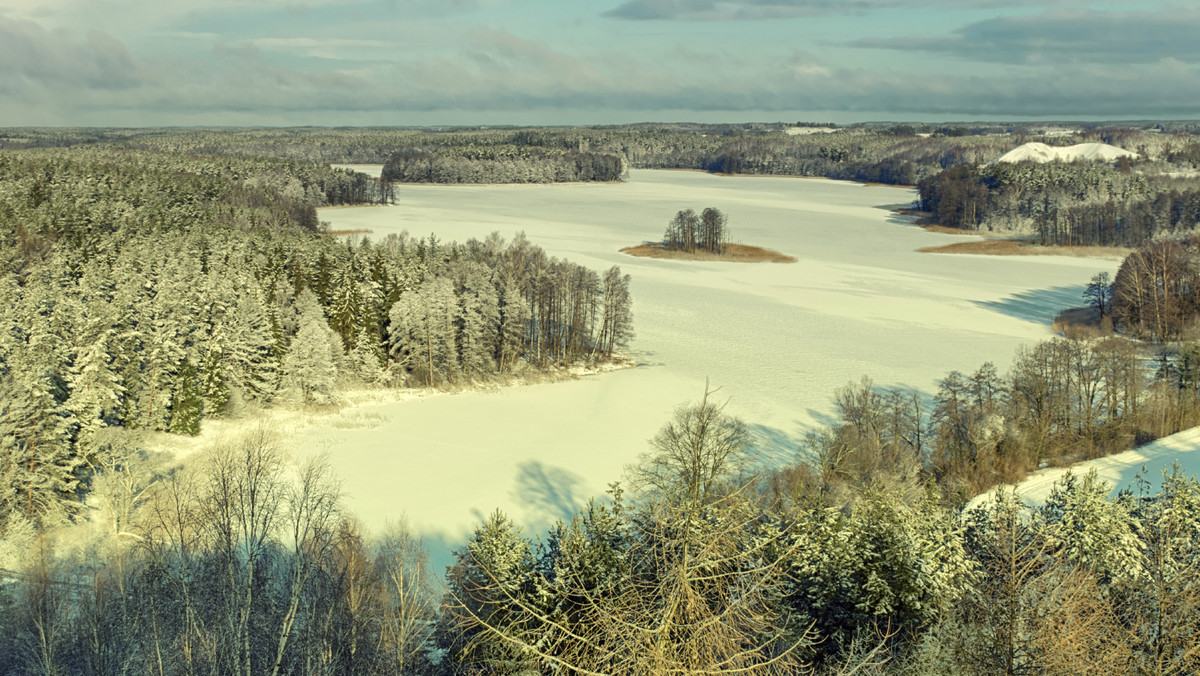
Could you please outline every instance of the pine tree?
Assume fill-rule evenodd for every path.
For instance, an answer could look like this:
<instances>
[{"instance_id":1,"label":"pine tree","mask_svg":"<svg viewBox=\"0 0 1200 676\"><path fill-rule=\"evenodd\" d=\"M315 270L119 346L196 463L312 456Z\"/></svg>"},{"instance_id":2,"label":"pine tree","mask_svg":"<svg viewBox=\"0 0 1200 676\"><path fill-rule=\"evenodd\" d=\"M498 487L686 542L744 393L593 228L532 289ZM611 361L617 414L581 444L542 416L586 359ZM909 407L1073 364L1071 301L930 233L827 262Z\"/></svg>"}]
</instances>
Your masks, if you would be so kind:
<instances>
[{"instance_id":1,"label":"pine tree","mask_svg":"<svg viewBox=\"0 0 1200 676\"><path fill-rule=\"evenodd\" d=\"M513 370L518 359L523 355L529 332L530 310L528 302L516 281L511 277L507 277L503 283L498 299L498 324L496 350L496 359L500 372L509 372Z\"/></svg>"},{"instance_id":2,"label":"pine tree","mask_svg":"<svg viewBox=\"0 0 1200 676\"><path fill-rule=\"evenodd\" d=\"M615 350L625 347L633 336L631 299L629 289L630 279L629 275L621 275L619 267L613 266L604 274L602 295L603 303L603 312L600 331L595 340L595 345L599 354L609 358Z\"/></svg>"},{"instance_id":3,"label":"pine tree","mask_svg":"<svg viewBox=\"0 0 1200 676\"><path fill-rule=\"evenodd\" d=\"M1094 469L1081 478L1069 471L1055 483L1043 506L1039 510L1039 516L1044 523L1047 538L1057 548L1056 555L1060 561L1093 572L1103 584L1129 582L1142 576L1145 564L1135 529L1135 523L1129 512L1132 506L1131 501L1112 501L1108 496L1110 488L1107 483L1099 479Z\"/></svg>"}]
</instances>

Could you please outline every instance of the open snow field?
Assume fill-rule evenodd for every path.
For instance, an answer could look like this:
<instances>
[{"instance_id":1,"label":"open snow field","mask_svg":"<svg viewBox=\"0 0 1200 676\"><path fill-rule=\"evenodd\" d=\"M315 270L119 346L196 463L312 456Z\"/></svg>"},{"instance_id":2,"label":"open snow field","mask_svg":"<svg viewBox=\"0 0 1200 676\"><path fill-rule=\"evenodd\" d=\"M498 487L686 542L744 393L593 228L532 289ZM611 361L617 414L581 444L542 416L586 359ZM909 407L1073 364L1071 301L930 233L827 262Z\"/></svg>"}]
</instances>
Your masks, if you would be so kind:
<instances>
[{"instance_id":1,"label":"open snow field","mask_svg":"<svg viewBox=\"0 0 1200 676\"><path fill-rule=\"evenodd\" d=\"M382 172L384 165L378 164L331 164L334 169L341 168L363 173L373 178L381 178Z\"/></svg>"},{"instance_id":2,"label":"open snow field","mask_svg":"<svg viewBox=\"0 0 1200 676\"><path fill-rule=\"evenodd\" d=\"M922 254L915 249L960 241L962 237L925 232L881 206L912 203L914 190L813 179L777 177L723 177L688 171L633 171L628 182L616 184L440 186L398 185L396 206L322 210L320 217L336 229L371 229L374 238L401 231L460 241L498 231L508 240L519 230L550 253L596 269L617 265L632 276L636 336L629 349L640 367L564 382L359 406L365 426L317 424L296 433L286 444L298 455L328 450L353 509L370 532L404 516L429 545L438 571L485 514L499 506L534 535L604 491L641 452L675 406L700 398L707 380L751 428L765 457L791 461L806 429L833 421L833 390L869 374L877 386L913 388L929 395L949 370L971 371L990 359L1004 372L1018 346L1052 336L1048 326L1060 308L1082 304L1081 293L1095 272L1115 273L1117 261L1076 258ZM726 212L733 241L774 249L798 257L795 264L744 264L635 258L617 252L621 247L658 239L676 210L710 206Z\"/></svg>"}]
</instances>

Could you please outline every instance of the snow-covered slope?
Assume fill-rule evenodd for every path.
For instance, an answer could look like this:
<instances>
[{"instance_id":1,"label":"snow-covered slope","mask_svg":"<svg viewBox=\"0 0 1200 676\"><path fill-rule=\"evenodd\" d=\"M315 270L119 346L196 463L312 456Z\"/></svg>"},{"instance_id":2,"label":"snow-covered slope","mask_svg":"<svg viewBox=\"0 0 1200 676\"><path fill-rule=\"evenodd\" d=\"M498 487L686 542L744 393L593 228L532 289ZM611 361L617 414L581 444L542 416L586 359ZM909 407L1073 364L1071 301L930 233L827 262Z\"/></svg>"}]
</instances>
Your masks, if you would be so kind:
<instances>
[{"instance_id":1,"label":"snow-covered slope","mask_svg":"<svg viewBox=\"0 0 1200 676\"><path fill-rule=\"evenodd\" d=\"M1054 484L1069 471L1081 476L1094 469L1100 479L1109 482L1114 493L1131 486L1140 472L1150 484L1152 492L1160 485L1162 472L1168 470L1177 462L1185 475L1194 475L1200 473L1200 427L1195 427L1125 452L1076 464L1066 468L1051 468L1037 472L1015 486L1018 493L1027 504L1034 505L1044 504ZM968 508L982 504L991 497L992 491L975 498L968 504Z\"/></svg>"},{"instance_id":2,"label":"snow-covered slope","mask_svg":"<svg viewBox=\"0 0 1200 676\"><path fill-rule=\"evenodd\" d=\"M1014 163L1029 161L1041 163L1052 162L1070 162L1078 160L1095 161L1113 161L1121 157L1137 158L1137 154L1111 145L1100 143L1086 143L1065 147L1054 147L1038 142L1031 142L1018 147L998 158L996 162Z\"/></svg>"}]
</instances>

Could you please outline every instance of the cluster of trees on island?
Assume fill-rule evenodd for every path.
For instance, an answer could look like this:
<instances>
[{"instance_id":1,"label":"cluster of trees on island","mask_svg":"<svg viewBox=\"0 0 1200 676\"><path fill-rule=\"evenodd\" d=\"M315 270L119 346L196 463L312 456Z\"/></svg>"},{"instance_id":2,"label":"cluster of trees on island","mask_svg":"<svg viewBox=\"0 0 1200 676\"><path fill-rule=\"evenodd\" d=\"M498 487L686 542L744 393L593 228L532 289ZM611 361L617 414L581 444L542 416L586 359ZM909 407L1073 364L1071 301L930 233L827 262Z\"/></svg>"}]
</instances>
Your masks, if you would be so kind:
<instances>
[{"instance_id":1,"label":"cluster of trees on island","mask_svg":"<svg viewBox=\"0 0 1200 676\"><path fill-rule=\"evenodd\" d=\"M669 250L688 252L703 251L716 254L725 253L728 236L726 215L718 209L708 206L698 216L693 209L680 210L667 226L663 238L663 247Z\"/></svg>"},{"instance_id":2,"label":"cluster of trees on island","mask_svg":"<svg viewBox=\"0 0 1200 676\"><path fill-rule=\"evenodd\" d=\"M632 333L630 282L615 266L602 274L549 256L519 235L509 243L497 235L460 244L396 234L380 241L349 242L320 234L314 206L341 200L347 173L284 161L180 155L93 146L74 153L61 149L0 152L0 493L0 532L18 522L52 526L79 512L93 462L111 428L197 434L204 419L278 401L314 405L333 403L345 385L455 386L610 359Z\"/></svg>"}]
</instances>

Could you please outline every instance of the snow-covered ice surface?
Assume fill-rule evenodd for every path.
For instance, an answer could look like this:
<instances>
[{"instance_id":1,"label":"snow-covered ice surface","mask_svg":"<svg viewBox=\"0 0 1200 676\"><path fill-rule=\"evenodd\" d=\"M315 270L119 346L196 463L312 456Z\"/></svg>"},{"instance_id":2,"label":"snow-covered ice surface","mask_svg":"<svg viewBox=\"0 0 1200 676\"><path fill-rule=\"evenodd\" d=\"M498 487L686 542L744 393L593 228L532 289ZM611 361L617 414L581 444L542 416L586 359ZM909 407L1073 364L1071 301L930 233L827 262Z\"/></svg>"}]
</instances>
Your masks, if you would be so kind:
<instances>
[{"instance_id":1,"label":"snow-covered ice surface","mask_svg":"<svg viewBox=\"0 0 1200 676\"><path fill-rule=\"evenodd\" d=\"M1131 450L1066 467L1041 470L1015 485L1016 492L1026 504L1037 506L1044 505L1054 484L1069 471L1080 477L1095 469L1098 478L1108 483L1114 496L1120 491L1132 487L1139 474L1150 484L1151 492L1157 492L1164 471L1170 472L1176 462L1185 476L1200 474L1200 427L1194 427ZM993 497L993 490L972 499L967 505L968 509L985 503Z\"/></svg>"},{"instance_id":2,"label":"snow-covered ice surface","mask_svg":"<svg viewBox=\"0 0 1200 676\"><path fill-rule=\"evenodd\" d=\"M508 240L519 230L550 253L598 270L616 264L632 276L636 336L629 351L641 366L567 382L421 398L414 401L362 406L380 425L353 429L315 423L287 443L299 455L328 450L355 512L370 531L404 515L430 545L439 568L485 514L500 506L533 534L597 496L635 460L675 406L700 398L707 378L731 412L747 421L765 457L790 462L806 428L833 421L833 390L869 374L877 386L913 388L930 395L949 370L971 371L988 359L1005 371L1017 346L1050 337L1049 323L1061 308L1080 304L1087 281L1099 271L1115 273L1115 261L1079 258L923 254L916 249L959 241L962 237L925 232L880 205L910 204L913 190L823 180L776 177L722 177L687 171L632 171L629 182L609 184L466 186L401 185L395 207L329 209L319 215L336 229L371 229L375 238L401 231L460 241L498 231ZM796 255L795 264L745 264L636 258L619 253L619 248L659 238L676 210L712 206L727 213L733 240Z\"/></svg>"}]
</instances>

